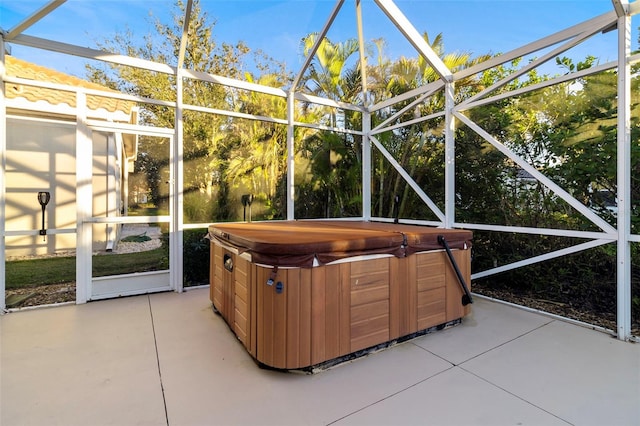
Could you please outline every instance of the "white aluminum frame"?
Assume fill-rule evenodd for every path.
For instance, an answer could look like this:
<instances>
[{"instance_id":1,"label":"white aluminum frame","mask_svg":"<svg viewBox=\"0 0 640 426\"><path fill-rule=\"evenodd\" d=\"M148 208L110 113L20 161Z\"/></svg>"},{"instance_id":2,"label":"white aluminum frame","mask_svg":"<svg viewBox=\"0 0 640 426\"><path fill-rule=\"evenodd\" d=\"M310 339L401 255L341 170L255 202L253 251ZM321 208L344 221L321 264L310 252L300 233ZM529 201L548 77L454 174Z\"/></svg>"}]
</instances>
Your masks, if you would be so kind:
<instances>
[{"instance_id":1,"label":"white aluminum frame","mask_svg":"<svg viewBox=\"0 0 640 426\"><path fill-rule=\"evenodd\" d=\"M6 231L5 227L6 223L6 182L5 178L6 164L6 131L0 131L0 225L0 257L3 261L0 261L0 313L4 313L6 309L6 270L5 239ZM5 45L4 38L0 36L0 123L3 123L3 128L6 129L7 118L6 113L5 84L5 77L6 73L5 62Z\"/></svg>"},{"instance_id":2,"label":"white aluminum frame","mask_svg":"<svg viewBox=\"0 0 640 426\"><path fill-rule=\"evenodd\" d=\"M630 65L640 61L640 54L630 55L631 16L640 13L640 1L613 0L611 11L456 73L452 73L424 40L392 0L376 0L374 2L439 75L439 80L371 106L365 79L362 86L364 106L352 105L297 92L303 76L311 63L322 39L327 33L344 4L344 0L337 0L315 43L294 79L290 90L279 89L183 68L187 31L193 0L187 0L183 31L177 67L35 37L23 34L25 30L63 4L67 0L53 0L12 29L1 34L0 43L0 90L8 80L4 71L4 43L13 43L90 59L140 68L175 76L177 83L176 102L132 97L128 95L96 92L89 90L78 91L78 105L82 105L83 96L95 93L124 100L154 103L175 108L173 188L175 195L170 208L176 234L171 247L172 282L178 292L182 289L182 231L197 226L183 224L182 204L183 166L182 161L183 111L190 110L287 125L287 219L294 219L294 128L301 127L362 135L363 163L362 177L363 195L362 219L388 221L392 219L371 217L371 150L375 148L383 155L434 213L439 221L406 220L402 222L455 228L583 238L586 242L560 250L474 274L471 278L479 278L613 242L617 244L618 264L617 292L618 300L617 337L624 340L631 338L630 323L630 243L640 243L640 235L630 234ZM464 115L464 111L511 96L516 96L555 84L614 68L618 68L618 209L617 228L610 225ZM600 228L602 232L588 232L554 229L518 227L456 222L455 216L455 122L463 123L486 140ZM377 134L443 116L445 121L445 208L443 213L423 190L376 139ZM491 96L493 91L599 32L618 27L617 60L512 92ZM258 116L183 104L182 89L184 78L199 80L234 88L282 97L287 100L287 118ZM551 51L484 91L457 104L454 98L455 82L513 60L556 45ZM362 112L362 131L295 122L294 114L296 101ZM445 98L444 111L398 124L389 125L406 110L421 103L442 90ZM0 175L0 256L5 254L4 236L8 234L4 228L6 135L3 131L0 135L2 171ZM410 105L372 129L370 114L405 100L412 100ZM78 165L78 199L91 193L85 179L89 171ZM78 141L85 138L88 122L85 111L78 107L77 130ZM359 44L364 45L361 0L355 0ZM0 265L0 308L5 309L4 292L4 260ZM0 98L0 122L6 123L7 102L3 89ZM82 230L78 228L78 245L86 247L90 244ZM79 207L78 223L88 220L90 213ZM79 258L77 275L80 280L87 275ZM43 87L52 86L42 82Z\"/></svg>"},{"instance_id":3,"label":"white aluminum frame","mask_svg":"<svg viewBox=\"0 0 640 426\"><path fill-rule=\"evenodd\" d=\"M617 194L618 200L617 233L617 336L631 336L631 268L630 223L631 201L630 197L631 177L630 146L631 142L630 127L631 76L628 58L631 51L631 17L625 12L629 9L627 2L615 0L614 5L618 18L618 95L617 152Z\"/></svg>"}]
</instances>

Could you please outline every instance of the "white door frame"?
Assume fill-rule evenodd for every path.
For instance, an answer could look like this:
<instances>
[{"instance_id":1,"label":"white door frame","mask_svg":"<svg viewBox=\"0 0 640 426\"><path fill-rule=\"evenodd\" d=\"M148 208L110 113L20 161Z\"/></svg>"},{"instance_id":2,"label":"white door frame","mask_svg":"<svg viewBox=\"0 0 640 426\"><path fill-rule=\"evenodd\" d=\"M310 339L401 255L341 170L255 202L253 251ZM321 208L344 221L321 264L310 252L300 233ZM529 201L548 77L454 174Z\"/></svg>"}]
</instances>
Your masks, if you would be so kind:
<instances>
[{"instance_id":1,"label":"white door frame","mask_svg":"<svg viewBox=\"0 0 640 426\"><path fill-rule=\"evenodd\" d=\"M120 133L167 138L169 143L170 182L174 181L176 173L176 163L174 155L175 130L167 128L155 128L144 126L88 120L79 116L77 122L76 143L77 215L76 288L76 303L83 303L92 300L170 290L182 291L182 277L173 272L177 263L182 261L181 247L177 247L176 231L180 228L174 210L176 193L174 185L170 184L169 195L169 215L165 216L107 217L92 217L93 189L92 185L93 161L92 132ZM92 278L92 254L93 248L92 225L97 223L114 224L137 223L147 223L151 222L169 223L169 270L128 274Z\"/></svg>"}]
</instances>

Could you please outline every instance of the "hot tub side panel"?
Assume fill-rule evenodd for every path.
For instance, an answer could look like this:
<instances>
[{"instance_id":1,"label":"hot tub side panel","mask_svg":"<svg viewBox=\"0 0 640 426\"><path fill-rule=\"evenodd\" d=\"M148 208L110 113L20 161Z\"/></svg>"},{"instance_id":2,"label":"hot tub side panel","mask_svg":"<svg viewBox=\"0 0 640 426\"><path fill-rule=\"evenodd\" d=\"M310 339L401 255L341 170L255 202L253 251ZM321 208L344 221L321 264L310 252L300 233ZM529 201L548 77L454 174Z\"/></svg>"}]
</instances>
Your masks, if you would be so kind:
<instances>
[{"instance_id":1,"label":"hot tub side panel","mask_svg":"<svg viewBox=\"0 0 640 426\"><path fill-rule=\"evenodd\" d=\"M463 293L454 270L444 251L434 251L417 253L408 257L391 259L390 282L390 299L391 305L390 328L390 339L396 339L452 321L459 319L469 312L469 308L462 306L461 301ZM468 285L470 278L470 250L453 250L454 256Z\"/></svg>"},{"instance_id":2,"label":"hot tub side panel","mask_svg":"<svg viewBox=\"0 0 640 426\"><path fill-rule=\"evenodd\" d=\"M250 290L251 278L251 263L247 260L239 256L235 256L234 266L233 295L233 329L239 339L251 353L252 347L250 337L251 294Z\"/></svg>"},{"instance_id":3,"label":"hot tub side panel","mask_svg":"<svg viewBox=\"0 0 640 426\"><path fill-rule=\"evenodd\" d=\"M349 318L350 327L349 332L350 352L361 350L390 340L390 320L391 316L390 301L390 283L392 279L390 275L391 269L390 265L392 258L383 258L345 264L345 268L349 270L347 274L349 281L344 283L349 290L350 301Z\"/></svg>"},{"instance_id":4,"label":"hot tub side panel","mask_svg":"<svg viewBox=\"0 0 640 426\"><path fill-rule=\"evenodd\" d=\"M272 367L292 369L311 366L389 341L392 317L390 300L391 264L394 258L388 257L310 268L279 269L272 285L266 285L274 270L255 265L257 296L256 329L257 341L256 360ZM282 290L278 293L278 282L282 283Z\"/></svg>"},{"instance_id":5,"label":"hot tub side panel","mask_svg":"<svg viewBox=\"0 0 640 426\"><path fill-rule=\"evenodd\" d=\"M389 338L393 340L403 336L417 332L417 297L415 256L408 258L394 258L390 259L390 276L394 278L390 281L390 310L393 314L390 318L390 333Z\"/></svg>"},{"instance_id":6,"label":"hot tub side panel","mask_svg":"<svg viewBox=\"0 0 640 426\"><path fill-rule=\"evenodd\" d=\"M350 353L349 330L349 294L342 286L343 276L348 270L345 264L312 268L279 269L272 285L266 284L274 271L270 268L255 265L256 277L256 329L257 341L256 360L271 367L291 369L307 367ZM278 290L278 282L282 283L282 289Z\"/></svg>"},{"instance_id":7,"label":"hot tub side panel","mask_svg":"<svg viewBox=\"0 0 640 426\"><path fill-rule=\"evenodd\" d=\"M406 259L415 258L415 265L411 265L416 272L416 282L417 310L416 323L417 330L424 330L434 326L442 324L446 322L446 271L445 256L443 252L434 252L430 253L419 253Z\"/></svg>"},{"instance_id":8,"label":"hot tub side panel","mask_svg":"<svg viewBox=\"0 0 640 426\"><path fill-rule=\"evenodd\" d=\"M252 282L251 275L251 262L212 242L211 247L210 286L210 299L215 308L229 325L236 335L251 354L255 352L251 327L252 309L253 304L251 298L253 293L250 287ZM230 260L229 269L225 268L226 259Z\"/></svg>"},{"instance_id":9,"label":"hot tub side panel","mask_svg":"<svg viewBox=\"0 0 640 426\"><path fill-rule=\"evenodd\" d=\"M212 302L214 307L220 314L224 316L225 310L223 293L224 285L224 274L222 273L223 263L223 255L224 249L220 246L212 242L211 243L210 281L210 299Z\"/></svg>"}]
</instances>

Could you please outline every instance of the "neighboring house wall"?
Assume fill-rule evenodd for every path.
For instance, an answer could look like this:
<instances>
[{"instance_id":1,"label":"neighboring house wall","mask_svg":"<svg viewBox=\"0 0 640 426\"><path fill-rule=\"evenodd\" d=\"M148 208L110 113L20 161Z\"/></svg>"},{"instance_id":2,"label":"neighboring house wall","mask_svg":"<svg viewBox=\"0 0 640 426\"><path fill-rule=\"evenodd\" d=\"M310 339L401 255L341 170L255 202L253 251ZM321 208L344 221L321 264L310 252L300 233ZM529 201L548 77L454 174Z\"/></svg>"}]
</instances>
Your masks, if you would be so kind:
<instances>
[{"instance_id":1,"label":"neighboring house wall","mask_svg":"<svg viewBox=\"0 0 640 426\"><path fill-rule=\"evenodd\" d=\"M36 196L39 191L50 191L51 199L46 208L45 225L46 229L72 231L77 229L76 188L76 95L73 90L77 87L110 92L109 88L8 56L5 57L7 75L25 80L5 84L5 93L8 110L7 129L6 206L6 229L9 233L40 230L42 223L42 212ZM126 212L127 177L137 154L137 138L133 135L93 132L93 216L119 216ZM74 232L58 234L50 232L45 237L38 235L6 236L6 258L60 253L76 250L76 236ZM135 103L94 95L87 95L87 117L95 120L137 124ZM96 224L93 228L93 250L111 249L117 241L118 229L114 225ZM65 90L50 89L31 85L31 80L64 85Z\"/></svg>"},{"instance_id":2,"label":"neighboring house wall","mask_svg":"<svg viewBox=\"0 0 640 426\"><path fill-rule=\"evenodd\" d=\"M75 123L45 122L17 119L7 119L6 212L6 231L36 230L41 228L41 208L37 198L38 191L49 191L52 196L46 211L45 224L46 228L67 229L74 229L76 220L75 133ZM76 239L75 234L60 234L62 235L30 236L6 237L6 257L53 253L75 249Z\"/></svg>"},{"instance_id":3,"label":"neighboring house wall","mask_svg":"<svg viewBox=\"0 0 640 426\"><path fill-rule=\"evenodd\" d=\"M49 191L51 196L45 215L45 228L59 230L76 228L76 176L75 123L71 123L12 118L7 122L6 214L6 231L39 230L42 225L42 212L36 196L39 191ZM93 136L93 216L120 216L122 211L122 187L124 183L121 177L122 145L117 143L118 135L95 132ZM76 234L49 234L44 238L40 236L9 236L6 240L6 257L12 257L60 253L75 250ZM97 224L93 226L94 250L104 250L110 248L117 238L117 228L111 225Z\"/></svg>"}]
</instances>

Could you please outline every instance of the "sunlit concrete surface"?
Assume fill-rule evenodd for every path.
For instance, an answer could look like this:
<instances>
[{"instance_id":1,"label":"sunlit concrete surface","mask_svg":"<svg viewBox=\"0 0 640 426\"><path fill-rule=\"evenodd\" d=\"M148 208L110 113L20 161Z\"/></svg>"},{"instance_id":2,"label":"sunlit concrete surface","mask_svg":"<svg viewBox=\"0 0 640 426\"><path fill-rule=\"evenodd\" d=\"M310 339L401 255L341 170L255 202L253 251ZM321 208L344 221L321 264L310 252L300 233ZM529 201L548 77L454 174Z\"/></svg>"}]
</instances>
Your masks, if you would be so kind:
<instances>
[{"instance_id":1,"label":"sunlit concrete surface","mask_svg":"<svg viewBox=\"0 0 640 426\"><path fill-rule=\"evenodd\" d=\"M207 289L195 289L182 294L166 293L11 313L0 317L1 334L0 425L324 425L636 425L640 424L640 345L619 341L606 334L486 300L475 300L472 314L459 326L433 333L314 375L297 374L263 370L256 365L220 317L212 312Z\"/></svg>"}]
</instances>

